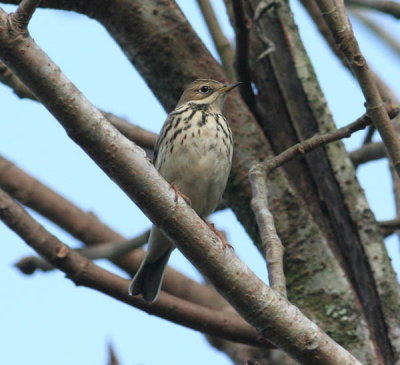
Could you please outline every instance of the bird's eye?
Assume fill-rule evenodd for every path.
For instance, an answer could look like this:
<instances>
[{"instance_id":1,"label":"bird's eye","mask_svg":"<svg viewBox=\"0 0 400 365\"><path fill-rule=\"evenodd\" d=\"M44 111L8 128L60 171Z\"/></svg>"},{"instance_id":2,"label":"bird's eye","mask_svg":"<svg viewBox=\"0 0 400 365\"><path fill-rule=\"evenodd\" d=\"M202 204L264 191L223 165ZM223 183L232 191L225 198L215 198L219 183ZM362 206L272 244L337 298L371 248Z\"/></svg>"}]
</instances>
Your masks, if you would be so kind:
<instances>
[{"instance_id":1,"label":"bird's eye","mask_svg":"<svg viewBox=\"0 0 400 365\"><path fill-rule=\"evenodd\" d=\"M210 91L210 88L206 85L202 85L204 86L201 86L199 90L200 90L201 93L206 93Z\"/></svg>"}]
</instances>

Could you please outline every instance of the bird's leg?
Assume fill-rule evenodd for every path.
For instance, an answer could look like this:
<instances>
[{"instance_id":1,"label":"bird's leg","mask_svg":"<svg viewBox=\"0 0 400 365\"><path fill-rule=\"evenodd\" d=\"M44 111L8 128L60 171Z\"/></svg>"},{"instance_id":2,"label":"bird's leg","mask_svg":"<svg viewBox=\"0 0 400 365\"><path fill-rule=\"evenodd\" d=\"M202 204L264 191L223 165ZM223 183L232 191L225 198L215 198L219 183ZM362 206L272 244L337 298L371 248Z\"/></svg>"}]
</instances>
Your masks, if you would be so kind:
<instances>
[{"instance_id":1,"label":"bird's leg","mask_svg":"<svg viewBox=\"0 0 400 365\"><path fill-rule=\"evenodd\" d=\"M233 246L228 243L225 237L225 235L218 230L216 228L214 224L210 222L203 218L204 221L215 234L219 237L222 242L223 246L224 249L228 248L234 251L234 250Z\"/></svg>"},{"instance_id":2,"label":"bird's leg","mask_svg":"<svg viewBox=\"0 0 400 365\"><path fill-rule=\"evenodd\" d=\"M174 190L176 194L175 198L175 202L177 202L177 199L178 195L182 197L190 207L192 204L190 198L182 192L180 190L178 186L174 183L172 183L171 186L173 190Z\"/></svg>"}]
</instances>

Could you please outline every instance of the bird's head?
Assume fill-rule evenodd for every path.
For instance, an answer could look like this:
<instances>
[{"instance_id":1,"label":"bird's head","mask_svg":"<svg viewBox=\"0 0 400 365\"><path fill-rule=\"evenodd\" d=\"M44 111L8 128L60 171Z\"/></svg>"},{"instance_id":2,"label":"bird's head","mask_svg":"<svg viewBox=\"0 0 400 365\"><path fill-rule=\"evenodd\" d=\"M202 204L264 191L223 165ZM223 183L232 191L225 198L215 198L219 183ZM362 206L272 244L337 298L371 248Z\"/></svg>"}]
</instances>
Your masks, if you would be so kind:
<instances>
[{"instance_id":1,"label":"bird's head","mask_svg":"<svg viewBox=\"0 0 400 365\"><path fill-rule=\"evenodd\" d=\"M242 83L241 82L227 85L215 80L209 79L197 79L187 86L184 91L178 103L178 107L184 104L189 103L207 105L209 109L211 109L216 112L220 112L227 95L230 91Z\"/></svg>"}]
</instances>

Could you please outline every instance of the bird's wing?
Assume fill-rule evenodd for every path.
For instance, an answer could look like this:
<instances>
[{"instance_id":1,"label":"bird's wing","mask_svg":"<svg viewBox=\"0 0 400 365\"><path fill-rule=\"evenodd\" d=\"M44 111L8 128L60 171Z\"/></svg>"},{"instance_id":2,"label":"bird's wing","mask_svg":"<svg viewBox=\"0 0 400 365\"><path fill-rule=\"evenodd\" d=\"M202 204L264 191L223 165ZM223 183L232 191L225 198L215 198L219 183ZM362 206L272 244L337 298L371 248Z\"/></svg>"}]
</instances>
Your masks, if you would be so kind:
<instances>
[{"instance_id":1,"label":"bird's wing","mask_svg":"<svg viewBox=\"0 0 400 365\"><path fill-rule=\"evenodd\" d=\"M157 165L157 158L159 150L161 144L165 139L165 137L172 127L175 119L180 116L187 111L188 111L189 107L188 105L183 104L177 108L172 111L168 116L162 128L158 138L155 144L153 156L153 163L156 167Z\"/></svg>"}]
</instances>

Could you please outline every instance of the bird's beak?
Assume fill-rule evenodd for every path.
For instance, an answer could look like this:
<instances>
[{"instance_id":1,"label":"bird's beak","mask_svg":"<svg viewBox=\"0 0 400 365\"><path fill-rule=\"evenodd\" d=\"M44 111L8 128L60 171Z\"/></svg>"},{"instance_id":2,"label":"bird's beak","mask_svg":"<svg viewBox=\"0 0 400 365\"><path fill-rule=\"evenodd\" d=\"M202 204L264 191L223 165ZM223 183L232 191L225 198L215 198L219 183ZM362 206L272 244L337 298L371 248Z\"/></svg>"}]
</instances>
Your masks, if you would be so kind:
<instances>
[{"instance_id":1,"label":"bird's beak","mask_svg":"<svg viewBox=\"0 0 400 365\"><path fill-rule=\"evenodd\" d=\"M223 93L227 93L231 91L231 90L240 85L244 83L242 82L238 82L238 83L226 85L219 89L218 90L221 94Z\"/></svg>"}]
</instances>

